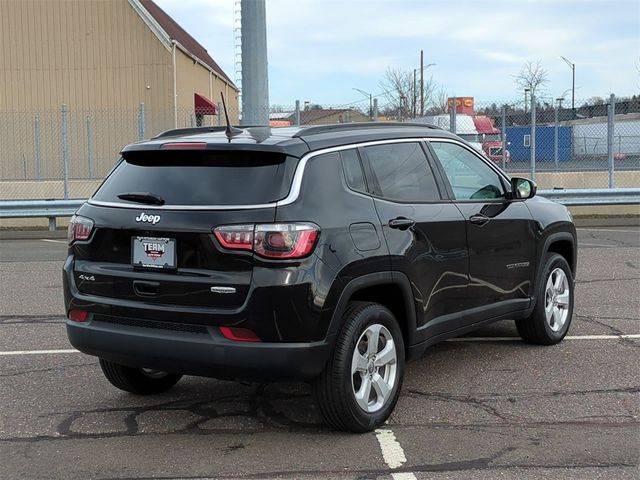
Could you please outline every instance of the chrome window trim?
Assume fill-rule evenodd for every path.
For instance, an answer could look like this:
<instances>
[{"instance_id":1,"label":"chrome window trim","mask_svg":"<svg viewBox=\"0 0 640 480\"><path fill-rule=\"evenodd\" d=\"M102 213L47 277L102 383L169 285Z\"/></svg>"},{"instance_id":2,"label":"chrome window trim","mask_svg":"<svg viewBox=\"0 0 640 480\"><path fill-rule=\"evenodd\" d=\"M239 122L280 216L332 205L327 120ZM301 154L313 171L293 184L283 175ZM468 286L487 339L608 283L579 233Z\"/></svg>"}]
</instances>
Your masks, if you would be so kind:
<instances>
[{"instance_id":1,"label":"chrome window trim","mask_svg":"<svg viewBox=\"0 0 640 480\"><path fill-rule=\"evenodd\" d=\"M110 207L131 209L144 210L163 210L167 211L176 210L201 211L237 210L272 208L276 206L276 203L249 205L162 205L130 204L126 204L118 202L109 202L90 199L86 202L92 205Z\"/></svg>"},{"instance_id":2,"label":"chrome window trim","mask_svg":"<svg viewBox=\"0 0 640 480\"><path fill-rule=\"evenodd\" d=\"M285 198L281 200L264 204L242 205L158 205L131 204L116 202L109 202L89 199L87 203L97 206L143 210L180 210L193 211L244 210L273 208L292 204L298 199L305 170L309 160L320 155L356 148L378 145L400 143L408 143L430 141L454 143L459 145L468 150L492 169L509 183L508 177L501 171L488 163L482 156L459 140L442 137L409 137L411 138L389 139L363 142L331 147L307 153L300 159L293 177L291 189Z\"/></svg>"}]
</instances>

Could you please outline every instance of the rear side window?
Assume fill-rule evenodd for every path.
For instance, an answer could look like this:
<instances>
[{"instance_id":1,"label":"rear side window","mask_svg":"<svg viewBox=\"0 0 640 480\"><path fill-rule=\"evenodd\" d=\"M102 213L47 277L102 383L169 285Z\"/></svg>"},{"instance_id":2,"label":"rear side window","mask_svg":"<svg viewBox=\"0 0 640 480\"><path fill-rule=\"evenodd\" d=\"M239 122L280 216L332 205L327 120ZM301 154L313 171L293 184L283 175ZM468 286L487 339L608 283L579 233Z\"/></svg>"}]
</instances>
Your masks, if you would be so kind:
<instances>
[{"instance_id":1,"label":"rear side window","mask_svg":"<svg viewBox=\"0 0 640 480\"><path fill-rule=\"evenodd\" d=\"M340 152L343 168L348 186L352 189L357 191L366 192L366 186L364 177L358 153L355 149L342 151Z\"/></svg>"},{"instance_id":2,"label":"rear side window","mask_svg":"<svg viewBox=\"0 0 640 480\"><path fill-rule=\"evenodd\" d=\"M147 192L159 196L165 201L165 205L203 205L207 206L248 205L271 203L284 198L289 191L294 172L298 159L280 154L264 152L233 151L223 152L170 152L154 151L152 152L133 152L121 162L98 190L93 198L100 201L129 203L118 198L120 194L135 192Z\"/></svg>"},{"instance_id":3,"label":"rear side window","mask_svg":"<svg viewBox=\"0 0 640 480\"><path fill-rule=\"evenodd\" d=\"M409 143L397 143L364 147L374 177L373 188L375 194L387 199L402 202L415 203L437 201L441 200L439 191L432 171L425 154L420 144L416 142Z\"/></svg>"}]
</instances>

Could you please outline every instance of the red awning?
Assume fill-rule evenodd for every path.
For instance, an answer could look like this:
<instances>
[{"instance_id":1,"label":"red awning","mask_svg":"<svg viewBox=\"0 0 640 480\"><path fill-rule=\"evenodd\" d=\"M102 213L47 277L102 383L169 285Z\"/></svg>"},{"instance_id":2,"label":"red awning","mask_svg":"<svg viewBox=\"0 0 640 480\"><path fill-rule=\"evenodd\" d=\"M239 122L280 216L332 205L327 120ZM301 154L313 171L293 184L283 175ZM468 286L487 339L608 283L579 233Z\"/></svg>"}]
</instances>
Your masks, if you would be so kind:
<instances>
[{"instance_id":1,"label":"red awning","mask_svg":"<svg viewBox=\"0 0 640 480\"><path fill-rule=\"evenodd\" d=\"M195 114L210 115L217 115L217 107L215 103L214 103L206 97L197 93L194 93Z\"/></svg>"}]
</instances>

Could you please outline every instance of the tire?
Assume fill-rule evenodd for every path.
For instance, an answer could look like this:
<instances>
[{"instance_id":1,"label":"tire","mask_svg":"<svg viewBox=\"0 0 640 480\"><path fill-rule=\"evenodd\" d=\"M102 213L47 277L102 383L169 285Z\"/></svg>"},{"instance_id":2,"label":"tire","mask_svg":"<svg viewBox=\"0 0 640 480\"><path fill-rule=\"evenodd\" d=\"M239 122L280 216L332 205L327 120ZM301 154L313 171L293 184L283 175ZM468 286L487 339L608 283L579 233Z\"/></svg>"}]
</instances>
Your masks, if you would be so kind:
<instances>
[{"instance_id":1,"label":"tire","mask_svg":"<svg viewBox=\"0 0 640 480\"><path fill-rule=\"evenodd\" d=\"M326 423L335 429L359 433L370 431L382 425L390 415L396 405L403 381L405 358L403 337L398 324L391 311L379 304L366 302L349 302L343 316L343 325L336 340L332 354L323 372L311 385L321 413ZM369 347L369 338L378 338L375 347ZM372 357L374 351L378 362ZM352 375L352 367L357 368Z\"/></svg>"},{"instance_id":2,"label":"tire","mask_svg":"<svg viewBox=\"0 0 640 480\"><path fill-rule=\"evenodd\" d=\"M574 297L574 284L572 272L566 260L560 254L547 254L545 260L539 282L536 288L536 304L530 317L516 321L517 330L523 340L528 343L542 345L551 345L559 343L566 335L570 326L573 311Z\"/></svg>"},{"instance_id":3,"label":"tire","mask_svg":"<svg viewBox=\"0 0 640 480\"><path fill-rule=\"evenodd\" d=\"M101 368L105 376L110 383L117 388L132 393L142 395L150 395L164 392L170 389L181 379L182 375L178 374L129 367L114 363L100 358L99 361Z\"/></svg>"}]
</instances>

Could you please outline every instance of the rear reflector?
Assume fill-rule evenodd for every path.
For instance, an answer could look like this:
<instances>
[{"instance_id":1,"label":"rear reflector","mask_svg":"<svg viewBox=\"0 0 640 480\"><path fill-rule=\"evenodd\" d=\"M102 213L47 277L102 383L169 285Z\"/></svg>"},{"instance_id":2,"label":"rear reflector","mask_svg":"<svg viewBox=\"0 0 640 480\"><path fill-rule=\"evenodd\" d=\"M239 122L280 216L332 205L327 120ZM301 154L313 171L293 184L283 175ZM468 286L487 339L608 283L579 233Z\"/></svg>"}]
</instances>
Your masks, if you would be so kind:
<instances>
[{"instance_id":1,"label":"rear reflector","mask_svg":"<svg viewBox=\"0 0 640 480\"><path fill-rule=\"evenodd\" d=\"M88 312L87 311L77 310L71 310L68 312L68 316L69 320L70 320L78 322L85 322L88 316Z\"/></svg>"},{"instance_id":2,"label":"rear reflector","mask_svg":"<svg viewBox=\"0 0 640 480\"><path fill-rule=\"evenodd\" d=\"M261 340L252 330L244 328L234 327L219 327L222 334L226 339L234 341L256 342L260 342Z\"/></svg>"},{"instance_id":3,"label":"rear reflector","mask_svg":"<svg viewBox=\"0 0 640 480\"><path fill-rule=\"evenodd\" d=\"M161 145L161 149L172 150L201 150L206 149L206 142L173 142L171 143L165 143Z\"/></svg>"}]
</instances>

